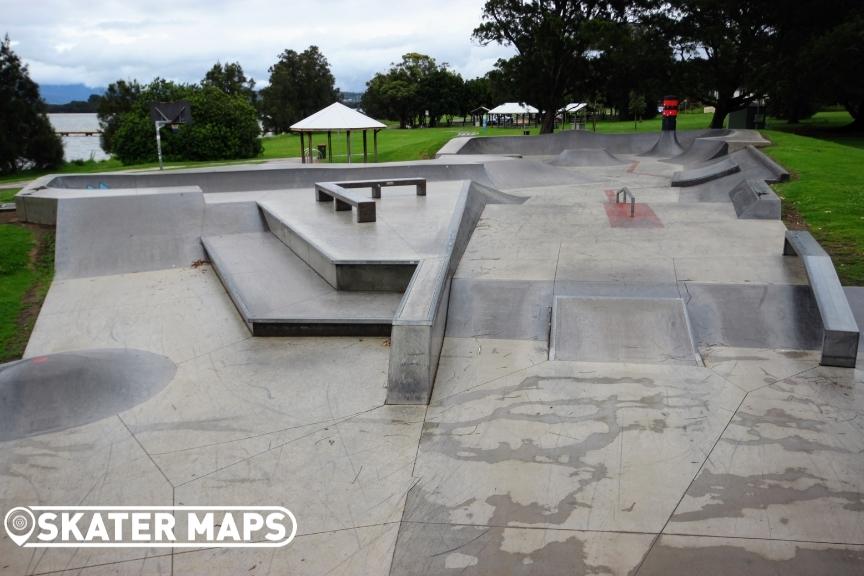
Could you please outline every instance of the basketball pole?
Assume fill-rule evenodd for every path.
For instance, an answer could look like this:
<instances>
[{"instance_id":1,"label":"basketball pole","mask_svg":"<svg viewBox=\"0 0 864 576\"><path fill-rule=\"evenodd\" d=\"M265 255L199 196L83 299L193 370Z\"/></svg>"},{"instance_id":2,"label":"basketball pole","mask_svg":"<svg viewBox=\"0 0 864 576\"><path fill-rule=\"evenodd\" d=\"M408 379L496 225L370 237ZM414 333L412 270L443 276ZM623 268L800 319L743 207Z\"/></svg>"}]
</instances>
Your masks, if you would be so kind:
<instances>
[{"instance_id":1,"label":"basketball pole","mask_svg":"<svg viewBox=\"0 0 864 576\"><path fill-rule=\"evenodd\" d=\"M163 162L163 158L161 144L161 136L160 132L162 127L169 123L162 121L155 121L156 133L157 151L159 163L159 167L160 171L164 169Z\"/></svg>"}]
</instances>

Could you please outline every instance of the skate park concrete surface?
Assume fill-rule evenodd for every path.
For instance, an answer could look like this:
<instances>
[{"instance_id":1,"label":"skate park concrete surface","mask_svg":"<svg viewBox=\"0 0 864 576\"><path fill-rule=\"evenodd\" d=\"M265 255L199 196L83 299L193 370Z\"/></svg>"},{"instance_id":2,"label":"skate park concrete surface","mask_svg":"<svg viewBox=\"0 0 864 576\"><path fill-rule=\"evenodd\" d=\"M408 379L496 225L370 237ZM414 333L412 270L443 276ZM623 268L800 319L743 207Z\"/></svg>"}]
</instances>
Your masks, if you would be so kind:
<instances>
[{"instance_id":1,"label":"skate park concrete surface","mask_svg":"<svg viewBox=\"0 0 864 576\"><path fill-rule=\"evenodd\" d=\"M833 270L779 221L779 200L767 184L789 176L754 147L766 144L758 133L743 131L678 132L672 157L657 155L658 134L607 136L578 131L538 137L455 138L431 161L356 166L272 165L154 173L45 177L20 192L18 218L57 227L57 271L22 361L0 367L0 500L5 510L22 505L283 505L297 516L298 536L286 547L266 549L23 549L1 535L0 574L176 574L395 575L477 574L764 575L861 574L864 558L864 370L831 366L835 352L854 365L864 348L848 346L864 316L864 289L840 289ZM410 186L383 187L374 223L315 199L315 182L426 177L426 197Z\"/></svg>"}]
</instances>

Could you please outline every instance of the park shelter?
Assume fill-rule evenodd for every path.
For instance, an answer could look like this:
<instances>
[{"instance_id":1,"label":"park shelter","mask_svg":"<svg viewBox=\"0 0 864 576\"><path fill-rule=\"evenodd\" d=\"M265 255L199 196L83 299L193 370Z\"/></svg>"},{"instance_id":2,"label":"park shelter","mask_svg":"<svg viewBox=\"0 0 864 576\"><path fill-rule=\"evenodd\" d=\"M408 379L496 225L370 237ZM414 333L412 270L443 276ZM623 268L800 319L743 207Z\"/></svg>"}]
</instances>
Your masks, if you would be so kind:
<instances>
[{"instance_id":1,"label":"park shelter","mask_svg":"<svg viewBox=\"0 0 864 576\"><path fill-rule=\"evenodd\" d=\"M515 102L507 102L488 111L489 115L498 116L522 117L529 120L531 116L538 114L538 110L534 107L527 104L523 104Z\"/></svg>"},{"instance_id":2,"label":"park shelter","mask_svg":"<svg viewBox=\"0 0 864 576\"><path fill-rule=\"evenodd\" d=\"M489 109L484 106L480 106L470 111L471 121L472 125L478 126L482 123L483 117L489 113Z\"/></svg>"},{"instance_id":3,"label":"park shelter","mask_svg":"<svg viewBox=\"0 0 864 576\"><path fill-rule=\"evenodd\" d=\"M348 163L351 163L351 132L362 131L363 159L364 163L368 161L367 130L373 130L373 150L374 162L378 157L378 132L387 126L371 118L338 102L336 102L292 125L289 130L300 133L301 153L302 163L312 162L314 150L312 142L314 133L326 133L328 161L333 162L332 132L346 131ZM308 134L308 147L306 142Z\"/></svg>"},{"instance_id":4,"label":"park shelter","mask_svg":"<svg viewBox=\"0 0 864 576\"><path fill-rule=\"evenodd\" d=\"M561 116L562 126L567 123L568 115L573 116L574 128L576 127L576 116L581 113L583 115L587 113L587 103L569 103L558 111L560 116Z\"/></svg>"},{"instance_id":5,"label":"park shelter","mask_svg":"<svg viewBox=\"0 0 864 576\"><path fill-rule=\"evenodd\" d=\"M575 114L581 111L587 107L587 103L569 103L559 111L564 113L571 114Z\"/></svg>"}]
</instances>

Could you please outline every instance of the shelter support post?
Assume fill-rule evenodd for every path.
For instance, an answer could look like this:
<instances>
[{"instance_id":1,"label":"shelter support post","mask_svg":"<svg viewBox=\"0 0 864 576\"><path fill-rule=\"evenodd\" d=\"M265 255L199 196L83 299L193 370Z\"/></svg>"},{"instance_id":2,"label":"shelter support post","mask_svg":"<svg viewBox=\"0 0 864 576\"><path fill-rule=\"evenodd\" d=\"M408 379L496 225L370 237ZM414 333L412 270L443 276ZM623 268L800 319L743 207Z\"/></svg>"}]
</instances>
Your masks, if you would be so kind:
<instances>
[{"instance_id":1,"label":"shelter support post","mask_svg":"<svg viewBox=\"0 0 864 576\"><path fill-rule=\"evenodd\" d=\"M350 165L351 161L351 132L349 129L346 133L347 155L347 161Z\"/></svg>"},{"instance_id":2,"label":"shelter support post","mask_svg":"<svg viewBox=\"0 0 864 576\"><path fill-rule=\"evenodd\" d=\"M305 150L305 142L304 133L300 131L300 136L301 158L301 163L305 163L306 161Z\"/></svg>"},{"instance_id":3,"label":"shelter support post","mask_svg":"<svg viewBox=\"0 0 864 576\"><path fill-rule=\"evenodd\" d=\"M363 161L364 163L368 163L367 141L367 130L363 129Z\"/></svg>"},{"instance_id":4,"label":"shelter support post","mask_svg":"<svg viewBox=\"0 0 864 576\"><path fill-rule=\"evenodd\" d=\"M374 131L373 129L373 146L374 162L378 163L378 134L379 130L375 129Z\"/></svg>"},{"instance_id":5,"label":"shelter support post","mask_svg":"<svg viewBox=\"0 0 864 576\"><path fill-rule=\"evenodd\" d=\"M327 133L328 160L329 163L333 163L332 137L332 132L328 130Z\"/></svg>"}]
</instances>

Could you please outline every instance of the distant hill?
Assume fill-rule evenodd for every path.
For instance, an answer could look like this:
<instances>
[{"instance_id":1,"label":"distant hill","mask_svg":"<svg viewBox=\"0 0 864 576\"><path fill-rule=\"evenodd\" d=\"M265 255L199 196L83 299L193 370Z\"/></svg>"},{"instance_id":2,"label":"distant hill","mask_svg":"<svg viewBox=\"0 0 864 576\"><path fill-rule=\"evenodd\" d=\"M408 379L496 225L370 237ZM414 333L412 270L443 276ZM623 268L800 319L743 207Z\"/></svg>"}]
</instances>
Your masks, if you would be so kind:
<instances>
[{"instance_id":1,"label":"distant hill","mask_svg":"<svg viewBox=\"0 0 864 576\"><path fill-rule=\"evenodd\" d=\"M90 96L94 94L101 96L105 91L105 87L99 87L93 88L81 84L59 85L43 84L39 86L41 95L47 104L65 104L74 101L87 101Z\"/></svg>"}]
</instances>

